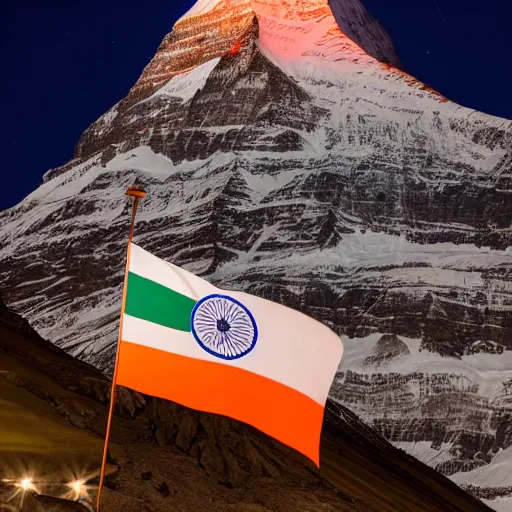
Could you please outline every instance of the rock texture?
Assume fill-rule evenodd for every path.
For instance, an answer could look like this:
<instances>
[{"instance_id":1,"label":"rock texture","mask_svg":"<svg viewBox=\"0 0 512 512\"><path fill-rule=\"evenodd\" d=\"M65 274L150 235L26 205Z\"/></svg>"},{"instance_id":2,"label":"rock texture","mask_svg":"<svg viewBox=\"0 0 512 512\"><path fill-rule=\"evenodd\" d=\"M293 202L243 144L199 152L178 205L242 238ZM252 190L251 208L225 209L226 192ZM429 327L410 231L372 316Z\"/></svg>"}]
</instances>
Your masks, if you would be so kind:
<instances>
[{"instance_id":1,"label":"rock texture","mask_svg":"<svg viewBox=\"0 0 512 512\"><path fill-rule=\"evenodd\" d=\"M458 106L395 67L399 64L388 38L356 0L254 0L250 1L202 0L178 22L128 96L93 124L83 135L73 161L46 174L44 184L19 205L0 214L0 290L13 308L26 314L34 327L58 346L108 372L113 360L128 221L124 189L136 179L150 192L140 212L135 239L141 246L227 288L237 288L297 308L325 322L343 336L347 354L331 396L347 405L389 439L460 483L483 492L510 488L512 470L498 479L495 464L512 468L503 458L512 444L512 266L511 235L512 123Z\"/></svg>"},{"instance_id":2,"label":"rock texture","mask_svg":"<svg viewBox=\"0 0 512 512\"><path fill-rule=\"evenodd\" d=\"M225 512L316 512L320 510L336 512L394 512L398 509L428 512L484 512L490 509L438 473L393 447L343 407L330 402L327 409L322 440L322 473L301 456L248 426L217 416L198 413L168 402L149 398L131 415L124 409L125 400L121 397L114 420L102 507L105 512L167 512L171 510ZM107 411L103 393L90 393L90 380L98 383L97 390L109 383L97 370L72 358L43 340L0 302L0 391L2 398L0 413L0 510L30 512L86 512L94 501ZM76 405L84 423L78 426L58 405L65 399ZM32 490L24 494L14 485L27 474L34 476ZM81 479L83 506L75 502L76 494L67 484L74 479ZM19 377L4 381L6 373ZM26 353L34 353L38 356L27 360Z\"/></svg>"}]
</instances>

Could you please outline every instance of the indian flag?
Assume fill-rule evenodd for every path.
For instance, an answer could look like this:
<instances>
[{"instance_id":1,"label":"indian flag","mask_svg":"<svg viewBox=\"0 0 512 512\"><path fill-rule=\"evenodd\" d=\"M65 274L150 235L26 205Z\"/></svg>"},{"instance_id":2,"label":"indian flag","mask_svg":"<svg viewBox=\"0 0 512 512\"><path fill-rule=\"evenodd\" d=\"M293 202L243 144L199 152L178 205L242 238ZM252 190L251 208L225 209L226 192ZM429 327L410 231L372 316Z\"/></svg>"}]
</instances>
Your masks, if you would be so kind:
<instances>
[{"instance_id":1,"label":"indian flag","mask_svg":"<svg viewBox=\"0 0 512 512\"><path fill-rule=\"evenodd\" d=\"M325 405L332 382L342 357L343 347L340 338L324 325L294 310L246 293L219 289L208 282L143 250L135 244L130 244L126 295L121 327L121 339L116 383L143 393L173 401L193 409L227 416L249 424L309 457L318 465L320 440Z\"/></svg>"}]
</instances>

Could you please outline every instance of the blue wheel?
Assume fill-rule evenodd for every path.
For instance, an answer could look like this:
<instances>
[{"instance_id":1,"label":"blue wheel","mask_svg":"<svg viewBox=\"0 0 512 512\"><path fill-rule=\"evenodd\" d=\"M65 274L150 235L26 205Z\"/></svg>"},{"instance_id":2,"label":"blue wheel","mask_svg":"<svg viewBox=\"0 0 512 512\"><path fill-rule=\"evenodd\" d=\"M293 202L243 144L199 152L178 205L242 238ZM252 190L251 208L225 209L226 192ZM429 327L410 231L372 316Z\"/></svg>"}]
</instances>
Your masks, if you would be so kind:
<instances>
[{"instance_id":1,"label":"blue wheel","mask_svg":"<svg viewBox=\"0 0 512 512\"><path fill-rule=\"evenodd\" d=\"M257 341L258 335L257 325L251 312L240 302L228 296L220 295L210 295L197 302L191 314L191 331L198 344L207 352L222 359L231 360L241 358L253 350Z\"/></svg>"}]
</instances>

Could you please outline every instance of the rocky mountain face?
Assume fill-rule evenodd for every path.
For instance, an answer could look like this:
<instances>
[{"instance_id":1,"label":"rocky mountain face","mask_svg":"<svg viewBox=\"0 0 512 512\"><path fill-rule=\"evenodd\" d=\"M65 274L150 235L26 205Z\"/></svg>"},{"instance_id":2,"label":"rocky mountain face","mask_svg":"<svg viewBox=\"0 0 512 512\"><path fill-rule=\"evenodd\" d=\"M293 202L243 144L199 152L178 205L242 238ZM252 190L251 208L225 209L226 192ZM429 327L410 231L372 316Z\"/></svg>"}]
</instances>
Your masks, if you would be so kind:
<instances>
[{"instance_id":1,"label":"rocky mountain face","mask_svg":"<svg viewBox=\"0 0 512 512\"><path fill-rule=\"evenodd\" d=\"M246 425L218 416L198 413L168 402L145 397L119 387L102 506L104 512L162 512L172 510L226 512L314 512L321 510L336 512L396 512L396 508L429 512L484 512L490 509L446 478L394 447L361 422L343 406L329 401L326 412L321 448L322 472L300 455ZM7 309L0 299L0 389L2 400L0 411L0 510L18 512L86 512L95 499L108 404L109 382L98 370L74 359L38 336L23 319ZM31 491L24 494L14 485L29 474L34 478ZM76 502L77 494L68 484L80 480L83 505Z\"/></svg>"},{"instance_id":2,"label":"rocky mountain face","mask_svg":"<svg viewBox=\"0 0 512 512\"><path fill-rule=\"evenodd\" d=\"M205 277L223 288L239 289L297 308L329 325L344 337L345 358L331 394L397 445L493 503L494 507L510 506L512 479L512 123L456 105L402 71L389 39L357 0L201 0L178 22L129 94L83 133L73 161L47 173L41 187L12 209L0 213L0 291L12 307L26 315L34 327L56 345L106 371L112 368L128 225L128 210L123 191L136 180L144 184L149 194L141 208L136 229L136 242L148 250Z\"/></svg>"}]
</instances>

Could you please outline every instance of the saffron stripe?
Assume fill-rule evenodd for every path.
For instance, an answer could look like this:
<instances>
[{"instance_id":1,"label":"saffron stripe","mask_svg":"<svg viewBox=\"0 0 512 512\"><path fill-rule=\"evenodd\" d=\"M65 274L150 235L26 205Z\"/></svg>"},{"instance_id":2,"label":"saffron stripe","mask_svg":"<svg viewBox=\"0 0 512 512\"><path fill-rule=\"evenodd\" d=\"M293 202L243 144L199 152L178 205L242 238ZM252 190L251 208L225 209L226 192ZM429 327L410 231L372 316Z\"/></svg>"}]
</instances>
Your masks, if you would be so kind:
<instances>
[{"instance_id":1,"label":"saffron stripe","mask_svg":"<svg viewBox=\"0 0 512 512\"><path fill-rule=\"evenodd\" d=\"M239 368L184 356L128 342L122 340L120 348L120 360L117 384L145 394L173 401L189 408L230 417L249 424L302 453L319 465L319 454L320 438L324 412L324 407L299 391L257 374Z\"/></svg>"},{"instance_id":2,"label":"saffron stripe","mask_svg":"<svg viewBox=\"0 0 512 512\"><path fill-rule=\"evenodd\" d=\"M125 313L133 317L148 321L166 327L186 332L190 332L190 317L196 301L160 284L140 276L129 271L128 280L127 293L125 309Z\"/></svg>"}]
</instances>

